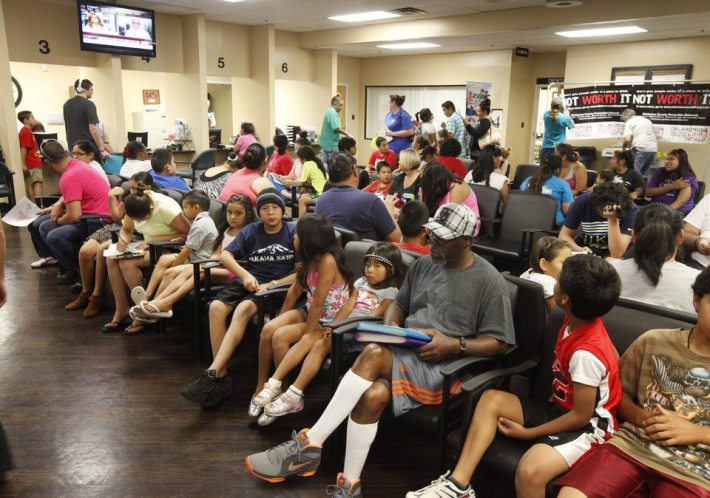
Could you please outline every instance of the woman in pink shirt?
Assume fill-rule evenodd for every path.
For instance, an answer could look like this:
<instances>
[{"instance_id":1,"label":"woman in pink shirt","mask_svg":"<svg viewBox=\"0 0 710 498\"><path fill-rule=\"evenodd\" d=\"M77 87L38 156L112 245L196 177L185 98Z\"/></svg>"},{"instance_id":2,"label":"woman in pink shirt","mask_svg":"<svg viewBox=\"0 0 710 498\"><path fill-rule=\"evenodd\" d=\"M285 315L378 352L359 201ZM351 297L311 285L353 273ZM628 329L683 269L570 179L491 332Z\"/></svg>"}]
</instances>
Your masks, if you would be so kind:
<instances>
[{"instance_id":1,"label":"woman in pink shirt","mask_svg":"<svg viewBox=\"0 0 710 498\"><path fill-rule=\"evenodd\" d=\"M442 205L450 203L464 204L475 213L476 217L480 218L476 197L470 186L457 177L440 163L434 162L428 165L421 176L421 199L426 205L432 217L438 208ZM478 226L475 234L478 235Z\"/></svg>"},{"instance_id":2,"label":"woman in pink shirt","mask_svg":"<svg viewBox=\"0 0 710 498\"><path fill-rule=\"evenodd\" d=\"M252 205L256 205L256 198L258 193L264 189L273 187L270 181L262 176L266 167L266 153L264 147L256 142L247 147L242 159L243 167L232 174L225 184L223 189L219 197L220 201L226 202L231 196L240 194L245 195L251 200Z\"/></svg>"},{"instance_id":3,"label":"woman in pink shirt","mask_svg":"<svg viewBox=\"0 0 710 498\"><path fill-rule=\"evenodd\" d=\"M254 143L258 143L258 138L255 134L255 129L253 124L249 122L242 122L240 128L240 135L235 144L233 150L240 156L244 156L247 149L250 145Z\"/></svg>"},{"instance_id":4,"label":"woman in pink shirt","mask_svg":"<svg viewBox=\"0 0 710 498\"><path fill-rule=\"evenodd\" d=\"M41 154L60 175L59 188L62 195L59 201L52 206L40 212L44 215L33 221L29 228L34 246L41 259L31 265L34 269L51 264L60 264L60 273L57 278L59 283L73 283L79 280L78 253L84 238L79 222L80 216L89 214L102 215L106 218L87 219L89 234L102 227L111 216L106 200L110 186L103 177L84 162L71 158L67 149L63 143L56 140L44 141L40 148Z\"/></svg>"}]
</instances>

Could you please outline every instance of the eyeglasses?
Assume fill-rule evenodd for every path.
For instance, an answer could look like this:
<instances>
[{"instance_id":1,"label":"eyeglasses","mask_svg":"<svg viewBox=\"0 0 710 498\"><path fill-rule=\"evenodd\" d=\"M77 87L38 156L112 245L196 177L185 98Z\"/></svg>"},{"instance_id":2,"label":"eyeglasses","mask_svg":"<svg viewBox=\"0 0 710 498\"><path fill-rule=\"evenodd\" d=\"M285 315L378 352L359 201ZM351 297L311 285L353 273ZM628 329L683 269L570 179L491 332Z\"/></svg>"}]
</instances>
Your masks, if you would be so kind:
<instances>
[{"instance_id":1,"label":"eyeglasses","mask_svg":"<svg viewBox=\"0 0 710 498\"><path fill-rule=\"evenodd\" d=\"M81 150L75 151L73 149L72 154L75 158L76 157L89 155L91 153L80 151Z\"/></svg>"}]
</instances>

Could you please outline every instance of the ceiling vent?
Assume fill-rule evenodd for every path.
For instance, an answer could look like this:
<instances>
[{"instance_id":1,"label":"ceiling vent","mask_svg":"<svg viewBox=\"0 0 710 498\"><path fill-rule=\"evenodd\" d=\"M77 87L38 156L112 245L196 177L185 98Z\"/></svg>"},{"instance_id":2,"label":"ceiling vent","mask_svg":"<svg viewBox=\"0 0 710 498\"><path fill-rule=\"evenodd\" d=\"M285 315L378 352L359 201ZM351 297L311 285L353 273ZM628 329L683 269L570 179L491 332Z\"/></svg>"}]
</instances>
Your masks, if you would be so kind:
<instances>
[{"instance_id":1,"label":"ceiling vent","mask_svg":"<svg viewBox=\"0 0 710 498\"><path fill-rule=\"evenodd\" d=\"M402 8L390 10L388 12L401 15L402 16L408 16L426 14L428 13L424 10L413 7L406 7Z\"/></svg>"},{"instance_id":2,"label":"ceiling vent","mask_svg":"<svg viewBox=\"0 0 710 498\"><path fill-rule=\"evenodd\" d=\"M577 7L582 5L584 3L580 0L545 0L545 7L556 8L562 8Z\"/></svg>"}]
</instances>

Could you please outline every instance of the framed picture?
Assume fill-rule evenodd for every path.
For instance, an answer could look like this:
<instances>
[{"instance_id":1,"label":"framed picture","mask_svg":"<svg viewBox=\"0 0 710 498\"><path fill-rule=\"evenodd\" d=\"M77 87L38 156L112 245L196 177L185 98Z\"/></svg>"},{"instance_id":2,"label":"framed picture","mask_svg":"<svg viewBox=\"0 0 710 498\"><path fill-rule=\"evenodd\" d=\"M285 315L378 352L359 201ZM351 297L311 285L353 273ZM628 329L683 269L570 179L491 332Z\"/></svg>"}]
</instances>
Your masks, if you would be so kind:
<instances>
[{"instance_id":1,"label":"framed picture","mask_svg":"<svg viewBox=\"0 0 710 498\"><path fill-rule=\"evenodd\" d=\"M158 89L150 89L146 90L143 90L143 105L156 105L160 104L160 95Z\"/></svg>"}]
</instances>

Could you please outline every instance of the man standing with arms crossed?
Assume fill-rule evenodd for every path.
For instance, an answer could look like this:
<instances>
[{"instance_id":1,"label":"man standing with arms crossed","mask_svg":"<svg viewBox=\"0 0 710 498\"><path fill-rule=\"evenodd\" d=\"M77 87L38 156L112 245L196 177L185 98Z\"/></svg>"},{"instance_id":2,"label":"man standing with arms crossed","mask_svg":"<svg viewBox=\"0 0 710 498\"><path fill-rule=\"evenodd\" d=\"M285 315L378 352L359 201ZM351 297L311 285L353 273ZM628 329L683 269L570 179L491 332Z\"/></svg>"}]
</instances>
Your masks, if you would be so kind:
<instances>
[{"instance_id":1,"label":"man standing with arms crossed","mask_svg":"<svg viewBox=\"0 0 710 498\"><path fill-rule=\"evenodd\" d=\"M338 146L338 142L341 137L353 137L343 129L340 124L339 113L343 107L343 101L340 94L336 94L331 100L331 105L325 113L320 134L320 142L322 157L322 161L325 165L327 170L327 165L331 156L339 151Z\"/></svg>"},{"instance_id":2,"label":"man standing with arms crossed","mask_svg":"<svg viewBox=\"0 0 710 498\"><path fill-rule=\"evenodd\" d=\"M107 151L100 132L97 126L99 122L95 104L89 100L93 97L93 84L88 79L80 79L75 81L74 88L76 95L65 102L63 108L63 112L67 142L70 147L77 142L81 140L88 140L94 143L104 159L109 157L109 152Z\"/></svg>"}]
</instances>

